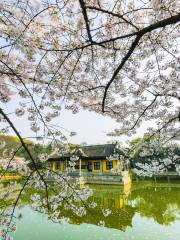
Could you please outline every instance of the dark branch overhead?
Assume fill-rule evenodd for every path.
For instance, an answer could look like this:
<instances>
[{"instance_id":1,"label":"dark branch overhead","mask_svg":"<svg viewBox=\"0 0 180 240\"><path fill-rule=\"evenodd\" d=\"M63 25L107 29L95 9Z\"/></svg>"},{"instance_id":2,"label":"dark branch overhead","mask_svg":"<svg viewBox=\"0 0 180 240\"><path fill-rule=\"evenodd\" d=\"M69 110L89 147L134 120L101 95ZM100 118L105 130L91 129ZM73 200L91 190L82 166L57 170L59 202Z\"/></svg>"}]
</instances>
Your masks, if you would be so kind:
<instances>
[{"instance_id":1,"label":"dark branch overhead","mask_svg":"<svg viewBox=\"0 0 180 240\"><path fill-rule=\"evenodd\" d=\"M110 86L115 79L118 74L125 64L129 58L133 53L135 49L138 45L140 41L140 40L145 34L157 29L165 27L169 25L175 24L179 22L180 22L180 13L178 13L178 14L162 20L150 25L149 26L142 29L141 30L134 33L132 34L136 36L136 37L132 43L130 48L129 50L122 60L119 65L114 72L111 78L107 84L104 91L104 94L102 102L102 112L105 112L105 102L107 94L107 92Z\"/></svg>"},{"instance_id":2,"label":"dark branch overhead","mask_svg":"<svg viewBox=\"0 0 180 240\"><path fill-rule=\"evenodd\" d=\"M86 9L85 2L83 0L79 0L79 1L82 11L85 22L86 27L88 36L90 42L93 42L90 30L89 21Z\"/></svg>"}]
</instances>

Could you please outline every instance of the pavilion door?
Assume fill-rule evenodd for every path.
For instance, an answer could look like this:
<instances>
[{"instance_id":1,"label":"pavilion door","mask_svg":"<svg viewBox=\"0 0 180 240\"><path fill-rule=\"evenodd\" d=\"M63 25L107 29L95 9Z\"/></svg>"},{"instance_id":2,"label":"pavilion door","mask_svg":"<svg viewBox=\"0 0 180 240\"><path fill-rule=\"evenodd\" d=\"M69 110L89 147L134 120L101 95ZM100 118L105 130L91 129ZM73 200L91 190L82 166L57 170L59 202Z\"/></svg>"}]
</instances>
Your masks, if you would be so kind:
<instances>
[{"instance_id":1,"label":"pavilion door","mask_svg":"<svg viewBox=\"0 0 180 240\"><path fill-rule=\"evenodd\" d=\"M88 162L88 172L92 172L92 162Z\"/></svg>"}]
</instances>

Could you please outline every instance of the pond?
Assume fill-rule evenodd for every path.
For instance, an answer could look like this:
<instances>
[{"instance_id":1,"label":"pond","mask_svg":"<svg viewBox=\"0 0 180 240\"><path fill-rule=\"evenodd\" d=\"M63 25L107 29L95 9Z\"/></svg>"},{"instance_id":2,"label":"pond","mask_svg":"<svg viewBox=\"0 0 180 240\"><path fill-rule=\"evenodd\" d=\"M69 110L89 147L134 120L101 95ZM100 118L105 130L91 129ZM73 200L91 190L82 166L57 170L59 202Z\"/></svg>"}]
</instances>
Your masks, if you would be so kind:
<instances>
[{"instance_id":1,"label":"pond","mask_svg":"<svg viewBox=\"0 0 180 240\"><path fill-rule=\"evenodd\" d=\"M122 186L92 185L90 186L94 192L92 200L98 203L98 207L94 209L93 213L81 218L72 216L70 223L62 224L53 223L51 220L48 220L47 216L37 212L34 212L27 204L17 211L22 211L23 217L21 221L17 220L17 232L10 234L17 240L36 240L34 239L44 240L120 240L180 240L180 183L174 182L170 183L164 182L160 182L156 183L152 182L136 182L131 185L124 188ZM113 213L106 217L102 215L102 210L109 208ZM105 222L105 227L98 226L99 219Z\"/></svg>"}]
</instances>

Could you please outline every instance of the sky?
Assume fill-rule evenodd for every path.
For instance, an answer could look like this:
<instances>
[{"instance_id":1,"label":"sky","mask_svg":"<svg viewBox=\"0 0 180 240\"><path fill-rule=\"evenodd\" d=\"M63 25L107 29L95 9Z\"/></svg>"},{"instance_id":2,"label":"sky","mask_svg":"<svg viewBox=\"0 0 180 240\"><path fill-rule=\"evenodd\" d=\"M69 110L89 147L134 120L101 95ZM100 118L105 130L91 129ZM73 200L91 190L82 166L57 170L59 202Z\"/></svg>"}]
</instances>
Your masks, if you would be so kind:
<instances>
[{"instance_id":1,"label":"sky","mask_svg":"<svg viewBox=\"0 0 180 240\"><path fill-rule=\"evenodd\" d=\"M109 136L107 136L107 133L118 127L118 123L113 119L109 117L105 117L99 114L82 110L81 112L75 115L68 111L64 111L63 110L62 115L59 119L63 120L62 121L62 125L65 127L77 132L77 136L72 137L71 139L76 143L80 143L85 142L89 144L107 143L109 141L119 141L125 144L125 142L130 138L126 136L113 137ZM146 131L146 126L142 125L141 129L138 130L138 134L134 135L134 137L137 136L142 136Z\"/></svg>"},{"instance_id":2,"label":"sky","mask_svg":"<svg viewBox=\"0 0 180 240\"><path fill-rule=\"evenodd\" d=\"M87 145L92 144L103 144L108 142L117 141L121 142L124 146L129 137L125 136L113 137L107 135L107 133L118 127L118 123L113 119L109 117L105 117L101 115L96 113L83 110L76 114L72 114L72 112L68 110L62 109L60 116L53 120L53 124L60 126L67 137L69 142L75 144L86 143ZM32 137L33 133L30 129L30 125L26 115L22 117L17 117L13 114L8 114L9 118L11 119L18 130L24 138ZM5 108L5 106L2 106L6 113L13 113L17 107L20 99L15 95ZM131 137L132 138L136 136L142 136L146 131L147 126L148 128L147 123L142 125L140 129L138 130L137 134ZM76 132L78 135L71 137L69 136L69 131ZM10 130L10 134L14 135L14 133Z\"/></svg>"}]
</instances>

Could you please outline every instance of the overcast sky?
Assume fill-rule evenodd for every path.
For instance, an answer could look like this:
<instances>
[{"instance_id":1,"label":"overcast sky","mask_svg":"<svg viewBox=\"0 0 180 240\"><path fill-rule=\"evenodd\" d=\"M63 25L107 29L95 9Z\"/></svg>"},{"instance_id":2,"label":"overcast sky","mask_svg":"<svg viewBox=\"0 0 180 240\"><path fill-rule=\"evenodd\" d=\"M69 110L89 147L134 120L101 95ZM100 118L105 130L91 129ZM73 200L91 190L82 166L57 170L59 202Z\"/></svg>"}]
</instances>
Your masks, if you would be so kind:
<instances>
[{"instance_id":1,"label":"overcast sky","mask_svg":"<svg viewBox=\"0 0 180 240\"><path fill-rule=\"evenodd\" d=\"M81 144L79 143L85 142L88 144L98 144L96 143L102 144L113 140L117 140L123 143L129 138L125 136L115 137L110 137L106 135L109 132L118 127L118 123L114 120L108 117L104 117L96 113L82 110L76 114L72 114L71 111L65 110L63 109L60 116L53 121L53 123L58 125L68 130L63 131L68 138L69 142L74 143ZM27 116L20 117L15 117L14 114L10 114L9 116L23 137L30 137L34 135L30 129L30 125L28 120L27 122ZM19 100L16 94L6 108L6 112L10 113L15 111L14 110L17 108ZM146 130L147 126L148 128L147 124L141 127L138 131L137 136L142 136ZM73 137L69 137L68 131L73 131L77 132L77 135ZM12 130L10 133L13 134Z\"/></svg>"}]
</instances>

